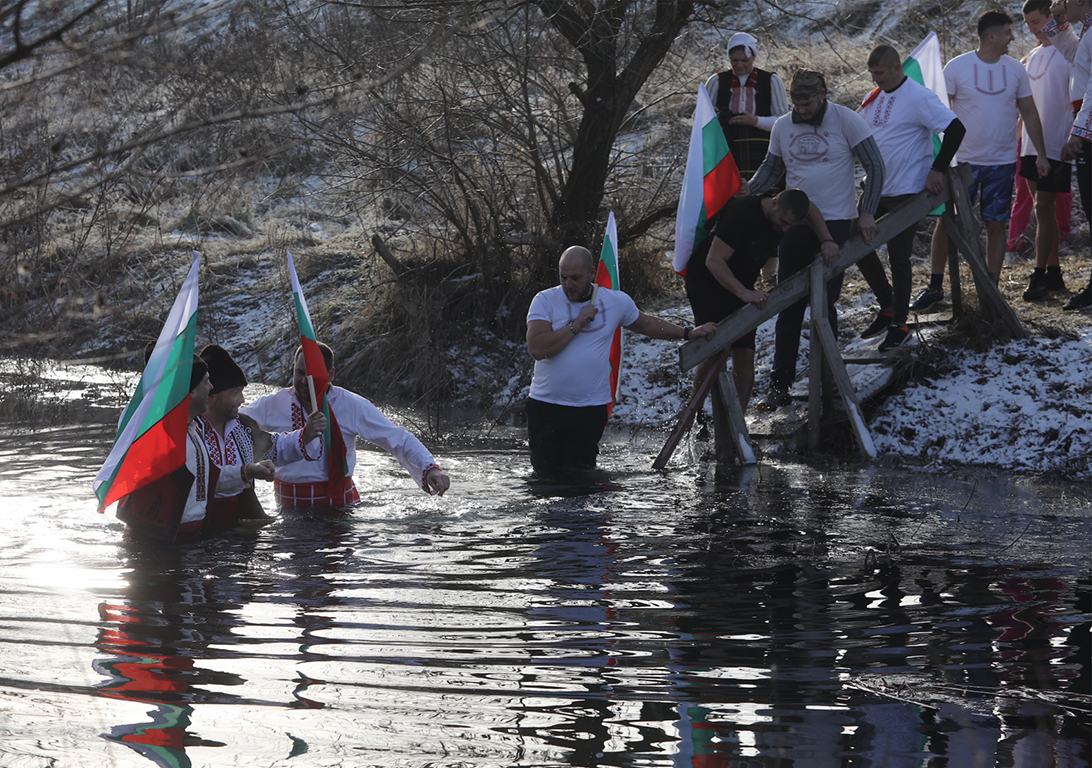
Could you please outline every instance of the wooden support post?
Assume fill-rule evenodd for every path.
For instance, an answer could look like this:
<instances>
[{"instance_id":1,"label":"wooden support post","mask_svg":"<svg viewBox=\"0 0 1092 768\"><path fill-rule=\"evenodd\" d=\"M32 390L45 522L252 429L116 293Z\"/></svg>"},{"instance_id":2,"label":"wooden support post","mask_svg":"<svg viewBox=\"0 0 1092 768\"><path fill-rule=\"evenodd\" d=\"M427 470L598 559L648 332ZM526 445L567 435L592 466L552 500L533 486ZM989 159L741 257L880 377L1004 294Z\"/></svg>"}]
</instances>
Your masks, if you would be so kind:
<instances>
[{"instance_id":1,"label":"wooden support post","mask_svg":"<svg viewBox=\"0 0 1092 768\"><path fill-rule=\"evenodd\" d=\"M953 316L959 316L963 311L960 264L959 259L958 247L951 234L947 235L948 265L951 290ZM950 221L950 214L944 214L949 217L945 222L946 229L952 225Z\"/></svg>"},{"instance_id":2,"label":"wooden support post","mask_svg":"<svg viewBox=\"0 0 1092 768\"><path fill-rule=\"evenodd\" d=\"M714 449L717 463L724 463L731 462L735 456L735 451L732 444L731 434L732 430L729 414L725 406L725 395L722 389L720 372L718 374L713 385L710 401L712 412L712 424L714 436Z\"/></svg>"},{"instance_id":3,"label":"wooden support post","mask_svg":"<svg viewBox=\"0 0 1092 768\"><path fill-rule=\"evenodd\" d=\"M823 373L823 352L816 327L827 323L827 313L826 284L822 259L818 258L810 266L810 334L807 439L809 451L817 451L821 443L822 389Z\"/></svg>"},{"instance_id":4,"label":"wooden support post","mask_svg":"<svg viewBox=\"0 0 1092 768\"><path fill-rule=\"evenodd\" d=\"M817 328L813 327L813 332L818 339L819 346L824 348L825 358L849 417L851 426L859 446L869 458L875 458L877 454L865 421L851 380L838 351L837 342L829 325L825 324Z\"/></svg>"},{"instance_id":5,"label":"wooden support post","mask_svg":"<svg viewBox=\"0 0 1092 768\"><path fill-rule=\"evenodd\" d=\"M989 272L981 246L976 223L977 218L966 189L972 179L970 168L962 165L956 171L962 183L951 183L953 201L960 218L957 222L949 212L945 214L946 227L950 237L956 240L973 274L980 306L1003 322L1014 338L1025 338L1029 335L1017 315L999 291L993 276Z\"/></svg>"},{"instance_id":6,"label":"wooden support post","mask_svg":"<svg viewBox=\"0 0 1092 768\"><path fill-rule=\"evenodd\" d=\"M726 417L723 424L718 420L713 420L716 432L717 460L726 462L738 457L741 465L751 465L757 462L737 390L732 375L719 368L715 389L716 393L713 400L714 412L721 411Z\"/></svg>"},{"instance_id":7,"label":"wooden support post","mask_svg":"<svg viewBox=\"0 0 1092 768\"><path fill-rule=\"evenodd\" d=\"M654 469L664 469L674 450L691 425L696 414L701 408L720 371L726 363L730 353L726 348L718 354L710 368L700 380L696 382L690 398L680 415L679 419L653 464Z\"/></svg>"}]
</instances>

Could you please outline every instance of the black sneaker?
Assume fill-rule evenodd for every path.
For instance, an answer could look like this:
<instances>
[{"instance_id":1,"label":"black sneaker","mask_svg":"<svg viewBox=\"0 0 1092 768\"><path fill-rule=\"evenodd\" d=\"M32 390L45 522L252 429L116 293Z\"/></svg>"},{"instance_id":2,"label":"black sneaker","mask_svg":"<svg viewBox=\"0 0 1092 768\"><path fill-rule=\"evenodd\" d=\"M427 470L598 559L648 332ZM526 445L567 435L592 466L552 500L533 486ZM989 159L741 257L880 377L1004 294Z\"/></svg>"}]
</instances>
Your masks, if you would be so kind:
<instances>
[{"instance_id":1,"label":"black sneaker","mask_svg":"<svg viewBox=\"0 0 1092 768\"><path fill-rule=\"evenodd\" d=\"M878 351L884 352L896 349L907 343L912 337L907 325L890 324L884 341L879 344Z\"/></svg>"},{"instance_id":2,"label":"black sneaker","mask_svg":"<svg viewBox=\"0 0 1092 768\"><path fill-rule=\"evenodd\" d=\"M1092 283L1081 292L1073 296L1067 304L1062 309L1066 311L1073 311L1086 310L1092 307Z\"/></svg>"},{"instance_id":3,"label":"black sneaker","mask_svg":"<svg viewBox=\"0 0 1092 768\"><path fill-rule=\"evenodd\" d=\"M1023 294L1023 300L1028 301L1035 301L1045 298L1051 291L1047 284L1047 277L1045 273L1037 272L1033 272L1030 278L1028 287Z\"/></svg>"},{"instance_id":4,"label":"black sneaker","mask_svg":"<svg viewBox=\"0 0 1092 768\"><path fill-rule=\"evenodd\" d=\"M1045 274L1045 280L1048 291L1064 291L1066 288L1062 274L1060 271L1056 272L1047 271Z\"/></svg>"},{"instance_id":5,"label":"black sneaker","mask_svg":"<svg viewBox=\"0 0 1092 768\"><path fill-rule=\"evenodd\" d=\"M928 312L944 301L944 293L942 289L936 289L931 287L927 287L916 301L910 307L911 311L923 314Z\"/></svg>"},{"instance_id":6,"label":"black sneaker","mask_svg":"<svg viewBox=\"0 0 1092 768\"><path fill-rule=\"evenodd\" d=\"M765 412L771 412L776 410L780 407L789 403L790 399L788 388L772 385L766 396L756 407L757 410Z\"/></svg>"},{"instance_id":7,"label":"black sneaker","mask_svg":"<svg viewBox=\"0 0 1092 768\"><path fill-rule=\"evenodd\" d=\"M865 339L869 339L878 336L886 330L892 322L893 318L893 313L880 311L871 324L860 334L860 338Z\"/></svg>"}]
</instances>

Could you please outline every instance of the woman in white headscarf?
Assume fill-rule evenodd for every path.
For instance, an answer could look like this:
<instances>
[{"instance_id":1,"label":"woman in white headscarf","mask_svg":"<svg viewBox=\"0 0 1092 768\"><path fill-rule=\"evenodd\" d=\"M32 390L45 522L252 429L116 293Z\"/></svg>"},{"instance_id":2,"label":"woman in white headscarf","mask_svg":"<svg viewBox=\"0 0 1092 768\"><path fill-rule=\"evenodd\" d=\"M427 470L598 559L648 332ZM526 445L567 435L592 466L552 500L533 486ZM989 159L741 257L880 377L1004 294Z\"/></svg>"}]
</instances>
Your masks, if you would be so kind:
<instances>
[{"instance_id":1,"label":"woman in white headscarf","mask_svg":"<svg viewBox=\"0 0 1092 768\"><path fill-rule=\"evenodd\" d=\"M706 83L707 90L716 110L737 167L744 178L749 178L758 169L766 155L770 132L776 119L790 111L785 86L777 74L756 68L757 40L749 33L739 32L730 37L727 49L731 70L714 74Z\"/></svg>"}]
</instances>

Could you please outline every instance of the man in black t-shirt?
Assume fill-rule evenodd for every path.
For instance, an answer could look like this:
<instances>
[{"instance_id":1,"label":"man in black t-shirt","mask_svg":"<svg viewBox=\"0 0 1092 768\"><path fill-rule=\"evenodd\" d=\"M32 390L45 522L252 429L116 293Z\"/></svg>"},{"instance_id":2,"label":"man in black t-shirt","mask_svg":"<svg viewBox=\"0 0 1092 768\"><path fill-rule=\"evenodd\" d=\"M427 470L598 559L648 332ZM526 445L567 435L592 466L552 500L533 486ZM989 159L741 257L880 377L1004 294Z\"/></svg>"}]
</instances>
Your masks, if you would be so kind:
<instances>
[{"instance_id":1,"label":"man in black t-shirt","mask_svg":"<svg viewBox=\"0 0 1092 768\"><path fill-rule=\"evenodd\" d=\"M743 197L733 198L720 211L714 233L698 246L688 264L685 276L686 292L697 324L721 321L750 302L763 309L769 296L766 292L753 289L764 263L775 256L783 234L793 226L804 224L810 226L822 221L821 215L804 192L798 189L788 189L773 198ZM742 408L746 411L754 384L755 330L731 345L732 371ZM701 378L710 362L701 365L697 373Z\"/></svg>"}]
</instances>

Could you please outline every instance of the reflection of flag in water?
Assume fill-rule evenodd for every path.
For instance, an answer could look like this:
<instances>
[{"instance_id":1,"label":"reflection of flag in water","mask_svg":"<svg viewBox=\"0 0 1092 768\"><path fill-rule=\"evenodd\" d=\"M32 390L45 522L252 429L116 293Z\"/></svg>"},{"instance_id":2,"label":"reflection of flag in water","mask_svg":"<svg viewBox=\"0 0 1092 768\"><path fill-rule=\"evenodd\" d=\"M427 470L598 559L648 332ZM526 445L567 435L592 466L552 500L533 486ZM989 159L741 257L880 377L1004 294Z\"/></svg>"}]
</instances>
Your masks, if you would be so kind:
<instances>
[{"instance_id":1,"label":"reflection of flag in water","mask_svg":"<svg viewBox=\"0 0 1092 768\"><path fill-rule=\"evenodd\" d=\"M100 511L126 496L185 468L190 384L194 353L198 299L199 254L195 252L191 267L145 367L135 393L123 413L112 449L94 481ZM179 519L189 488L181 489L181 502L177 510Z\"/></svg>"},{"instance_id":2,"label":"reflection of flag in water","mask_svg":"<svg viewBox=\"0 0 1092 768\"><path fill-rule=\"evenodd\" d=\"M702 83L699 87L682 189L676 214L675 247L672 265L677 274L685 275L688 262L695 247L703 242L709 234L707 223L740 188L741 178L705 87Z\"/></svg>"},{"instance_id":3,"label":"reflection of flag in water","mask_svg":"<svg viewBox=\"0 0 1092 768\"><path fill-rule=\"evenodd\" d=\"M148 710L152 722L112 726L110 733L102 736L110 741L125 744L161 768L187 768L192 764L184 749L186 745L196 746L198 741L188 730L192 707L183 703L190 694L190 683L194 669L194 659L166 654L163 646L148 640L149 624L162 619L128 604L102 603L99 607L100 616L105 624L95 644L99 649L118 657L111 660L100 660L93 662L94 669L111 679L96 689L97 695L131 701L153 703L156 709Z\"/></svg>"},{"instance_id":4,"label":"reflection of flag in water","mask_svg":"<svg viewBox=\"0 0 1092 768\"><path fill-rule=\"evenodd\" d=\"M327 418L327 428L323 435L324 452L327 457L328 477L327 482L328 490L327 495L333 499L341 499L352 480L348 477L347 452L343 436L325 395L329 381L329 374L312 324L304 295L298 279L291 253L287 253L287 257L297 321L306 370L313 383L317 403L305 404L320 409Z\"/></svg>"},{"instance_id":5,"label":"reflection of flag in water","mask_svg":"<svg viewBox=\"0 0 1092 768\"><path fill-rule=\"evenodd\" d=\"M595 276L595 283L602 288L620 290L620 283L618 267L618 238L615 217L613 211L609 215L607 226ZM620 377L620 369L623 349L622 328L617 327L612 342L609 357L611 368L610 378L611 402L608 406L608 420L617 400Z\"/></svg>"}]
</instances>

